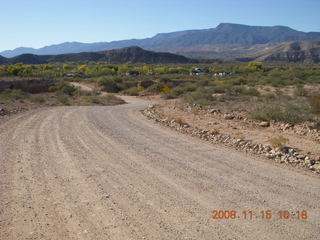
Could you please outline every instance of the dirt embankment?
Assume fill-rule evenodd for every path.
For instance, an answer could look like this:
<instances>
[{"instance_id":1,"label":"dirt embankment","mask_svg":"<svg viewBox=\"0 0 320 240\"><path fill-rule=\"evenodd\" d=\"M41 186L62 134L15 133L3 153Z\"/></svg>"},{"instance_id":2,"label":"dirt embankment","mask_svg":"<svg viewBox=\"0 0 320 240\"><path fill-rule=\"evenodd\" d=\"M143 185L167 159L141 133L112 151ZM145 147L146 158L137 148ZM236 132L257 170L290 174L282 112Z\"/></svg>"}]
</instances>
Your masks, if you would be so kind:
<instances>
[{"instance_id":1,"label":"dirt embankment","mask_svg":"<svg viewBox=\"0 0 320 240\"><path fill-rule=\"evenodd\" d=\"M314 123L296 125L290 124L284 124L273 122L261 122L248 119L234 112L226 112L222 110L214 108L205 108L182 103L174 100L161 105L151 105L142 112L145 116L173 129L202 139L214 143L221 143L246 152L263 156L280 163L310 170L315 173L320 173L320 131L316 128Z\"/></svg>"}]
</instances>

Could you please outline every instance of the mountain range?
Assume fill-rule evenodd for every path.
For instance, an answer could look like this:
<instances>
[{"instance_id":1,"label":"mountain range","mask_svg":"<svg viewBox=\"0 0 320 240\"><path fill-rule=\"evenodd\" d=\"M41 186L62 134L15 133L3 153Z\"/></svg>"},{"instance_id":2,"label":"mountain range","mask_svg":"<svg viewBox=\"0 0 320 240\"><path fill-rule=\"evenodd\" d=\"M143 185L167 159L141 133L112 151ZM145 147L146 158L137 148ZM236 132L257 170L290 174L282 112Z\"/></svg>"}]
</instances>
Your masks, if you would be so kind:
<instances>
[{"instance_id":1,"label":"mountain range","mask_svg":"<svg viewBox=\"0 0 320 240\"><path fill-rule=\"evenodd\" d=\"M0 55L9 58L27 53L39 55L51 55L86 52L99 52L114 49L118 49L133 46L137 46L148 50L164 52L164 51L178 54L193 58L211 58L238 57L246 55L253 55L268 49L272 46L289 41L314 40L320 40L320 32L303 32L295 30L285 26L274 26L270 27L258 26L251 26L239 24L225 23L221 23L215 28L196 30L190 30L168 33L162 33L150 38L140 39L135 39L107 42L90 43L68 42L44 47L38 49L21 47L16 49L0 52Z\"/></svg>"},{"instance_id":2,"label":"mountain range","mask_svg":"<svg viewBox=\"0 0 320 240\"><path fill-rule=\"evenodd\" d=\"M79 62L96 61L100 61L117 64L132 63L145 63L149 64L162 63L190 63L211 62L215 60L194 59L188 58L184 56L165 52L156 52L145 50L139 47L134 46L120 49L97 52L87 52L67 54L49 55L45 55L23 54L15 57L9 58L0 57L0 64L13 64L17 63L34 64L42 64L54 62L66 62L75 61ZM274 62L288 62L311 63L320 63L320 40L304 40L300 41L291 41L272 46L250 55L244 55L240 57L220 59L226 61L239 61L246 62L251 61Z\"/></svg>"},{"instance_id":3,"label":"mountain range","mask_svg":"<svg viewBox=\"0 0 320 240\"><path fill-rule=\"evenodd\" d=\"M185 63L192 62L192 60L183 56L178 55L170 53L154 52L145 50L139 47L129 47L120 49L97 52L86 52L69 54L49 55L45 55L23 54L15 57L9 58L5 58L0 56L0 64L13 64L17 63L34 64L43 64L55 62L69 62L74 61L78 62L97 61L101 61L111 63L121 64L128 63L145 63L149 64L160 63Z\"/></svg>"}]
</instances>

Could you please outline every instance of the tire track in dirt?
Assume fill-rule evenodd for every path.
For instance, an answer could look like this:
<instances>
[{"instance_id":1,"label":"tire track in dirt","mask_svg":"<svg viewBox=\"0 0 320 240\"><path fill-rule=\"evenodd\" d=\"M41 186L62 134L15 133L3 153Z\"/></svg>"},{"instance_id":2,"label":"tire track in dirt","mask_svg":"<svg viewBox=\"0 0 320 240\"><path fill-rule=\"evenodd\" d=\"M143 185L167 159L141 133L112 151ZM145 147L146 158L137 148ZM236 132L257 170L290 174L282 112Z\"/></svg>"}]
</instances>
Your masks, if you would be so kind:
<instances>
[{"instance_id":1,"label":"tire track in dirt","mask_svg":"<svg viewBox=\"0 0 320 240\"><path fill-rule=\"evenodd\" d=\"M252 239L316 239L320 233L320 180L250 158L243 154L218 146L213 146L155 125L141 117L138 110L148 105L148 101L133 99L130 104L110 107L62 107L42 109L19 115L0 125L0 165L0 239ZM211 220L210 213L213 209L238 210L282 210L296 209L309 211L309 218L305 220L280 220L275 217L270 220L255 219L251 220Z\"/></svg>"}]
</instances>

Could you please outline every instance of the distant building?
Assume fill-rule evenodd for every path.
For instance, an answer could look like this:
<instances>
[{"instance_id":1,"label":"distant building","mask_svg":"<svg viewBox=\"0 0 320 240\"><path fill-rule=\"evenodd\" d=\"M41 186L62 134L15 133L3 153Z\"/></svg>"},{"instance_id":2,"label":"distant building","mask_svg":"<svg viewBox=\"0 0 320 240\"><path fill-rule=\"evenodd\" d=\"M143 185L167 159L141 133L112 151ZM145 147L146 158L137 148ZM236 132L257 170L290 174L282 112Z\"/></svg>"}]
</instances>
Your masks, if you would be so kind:
<instances>
[{"instance_id":1,"label":"distant building","mask_svg":"<svg viewBox=\"0 0 320 240\"><path fill-rule=\"evenodd\" d=\"M204 75L204 71L202 69L198 68L194 68L190 74L191 75L196 75L197 76Z\"/></svg>"},{"instance_id":2,"label":"distant building","mask_svg":"<svg viewBox=\"0 0 320 240\"><path fill-rule=\"evenodd\" d=\"M218 73L214 73L213 76L217 76L220 77L232 74L228 72L220 72Z\"/></svg>"},{"instance_id":3,"label":"distant building","mask_svg":"<svg viewBox=\"0 0 320 240\"><path fill-rule=\"evenodd\" d=\"M136 76L140 75L140 72L136 71L128 71L126 74L126 76Z\"/></svg>"},{"instance_id":4,"label":"distant building","mask_svg":"<svg viewBox=\"0 0 320 240\"><path fill-rule=\"evenodd\" d=\"M69 73L64 76L67 78L71 78L75 77L75 74L71 73Z\"/></svg>"}]
</instances>

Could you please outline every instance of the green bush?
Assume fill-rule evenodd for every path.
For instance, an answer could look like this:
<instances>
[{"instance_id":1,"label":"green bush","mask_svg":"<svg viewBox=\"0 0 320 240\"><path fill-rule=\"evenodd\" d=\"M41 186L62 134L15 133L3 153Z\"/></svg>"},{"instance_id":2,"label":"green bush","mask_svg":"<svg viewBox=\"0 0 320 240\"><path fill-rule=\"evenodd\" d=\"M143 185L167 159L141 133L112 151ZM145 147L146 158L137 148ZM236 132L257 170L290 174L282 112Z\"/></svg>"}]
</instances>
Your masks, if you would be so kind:
<instances>
[{"instance_id":1,"label":"green bush","mask_svg":"<svg viewBox=\"0 0 320 240\"><path fill-rule=\"evenodd\" d=\"M122 79L118 77L102 77L98 79L98 84L102 87L104 91L115 93L116 93L124 89L124 87L122 83Z\"/></svg>"},{"instance_id":2,"label":"green bush","mask_svg":"<svg viewBox=\"0 0 320 240\"><path fill-rule=\"evenodd\" d=\"M188 83L183 85L182 85L171 88L169 92L163 93L163 97L166 99L173 99L183 95L189 92L192 92L196 90L197 89L197 85L196 84Z\"/></svg>"},{"instance_id":3,"label":"green bush","mask_svg":"<svg viewBox=\"0 0 320 240\"><path fill-rule=\"evenodd\" d=\"M203 88L198 88L196 91L188 93L184 95L184 100L189 103L193 104L202 105L207 105L211 104L214 99L212 95L212 91L211 89Z\"/></svg>"},{"instance_id":4,"label":"green bush","mask_svg":"<svg viewBox=\"0 0 320 240\"><path fill-rule=\"evenodd\" d=\"M76 93L77 96L99 96L101 93L101 91L97 89L89 90L78 89Z\"/></svg>"},{"instance_id":5,"label":"green bush","mask_svg":"<svg viewBox=\"0 0 320 240\"><path fill-rule=\"evenodd\" d=\"M260 95L259 100L263 101L265 100L269 101L274 100L278 97L274 94L272 93L265 93L267 94Z\"/></svg>"},{"instance_id":6,"label":"green bush","mask_svg":"<svg viewBox=\"0 0 320 240\"><path fill-rule=\"evenodd\" d=\"M34 95L36 96L32 96L28 99L32 102L37 103L43 104L42 103L46 102L46 100L44 96L38 95Z\"/></svg>"},{"instance_id":7,"label":"green bush","mask_svg":"<svg viewBox=\"0 0 320 240\"><path fill-rule=\"evenodd\" d=\"M221 82L217 84L216 83L213 89L213 93L220 93L218 94L230 92L233 87L232 86L229 82Z\"/></svg>"},{"instance_id":8,"label":"green bush","mask_svg":"<svg viewBox=\"0 0 320 240\"><path fill-rule=\"evenodd\" d=\"M112 94L106 94L108 95L98 96L90 96L86 97L86 99L89 104L93 104L106 105L121 104L125 102L121 99Z\"/></svg>"},{"instance_id":9,"label":"green bush","mask_svg":"<svg viewBox=\"0 0 320 240\"><path fill-rule=\"evenodd\" d=\"M257 89L253 88L244 88L241 93L244 95L253 96L259 96L260 94L260 93Z\"/></svg>"},{"instance_id":10,"label":"green bush","mask_svg":"<svg viewBox=\"0 0 320 240\"><path fill-rule=\"evenodd\" d=\"M72 96L76 93L77 89L76 87L66 82L62 81L50 87L50 91L53 91L59 93L61 95L67 95Z\"/></svg>"},{"instance_id":11,"label":"green bush","mask_svg":"<svg viewBox=\"0 0 320 240\"><path fill-rule=\"evenodd\" d=\"M170 91L162 93L162 98L167 99L174 99L178 97L179 96L175 94L177 93L171 90Z\"/></svg>"},{"instance_id":12,"label":"green bush","mask_svg":"<svg viewBox=\"0 0 320 240\"><path fill-rule=\"evenodd\" d=\"M60 103L65 105L69 103L69 100L70 96L64 93L59 92L56 97L56 98L59 104Z\"/></svg>"},{"instance_id":13,"label":"green bush","mask_svg":"<svg viewBox=\"0 0 320 240\"><path fill-rule=\"evenodd\" d=\"M290 103L286 102L282 102L278 102L264 103L260 104L254 108L249 112L252 118L259 120L268 121L272 120L280 122L290 123L294 124L306 121L312 119L311 112L309 107L304 105L294 105Z\"/></svg>"},{"instance_id":14,"label":"green bush","mask_svg":"<svg viewBox=\"0 0 320 240\"><path fill-rule=\"evenodd\" d=\"M7 89L3 91L0 95L0 97L4 99L17 100L22 100L27 98L28 94L20 90L14 89Z\"/></svg>"},{"instance_id":15,"label":"green bush","mask_svg":"<svg viewBox=\"0 0 320 240\"><path fill-rule=\"evenodd\" d=\"M309 98L309 103L312 108L313 112L317 114L320 114L320 94L316 94L318 95L314 95Z\"/></svg>"},{"instance_id":16,"label":"green bush","mask_svg":"<svg viewBox=\"0 0 320 240\"><path fill-rule=\"evenodd\" d=\"M294 95L297 96L305 97L308 96L308 91L303 87L305 86L298 85L294 91Z\"/></svg>"},{"instance_id":17,"label":"green bush","mask_svg":"<svg viewBox=\"0 0 320 240\"><path fill-rule=\"evenodd\" d=\"M132 96L138 96L139 94L139 89L136 87L130 87L132 88L125 89L123 92L124 94Z\"/></svg>"},{"instance_id":18,"label":"green bush","mask_svg":"<svg viewBox=\"0 0 320 240\"><path fill-rule=\"evenodd\" d=\"M109 94L102 96L102 100L105 102L110 103L116 103L120 104L121 103L125 103L122 99L118 97L113 94Z\"/></svg>"},{"instance_id":19,"label":"green bush","mask_svg":"<svg viewBox=\"0 0 320 240\"><path fill-rule=\"evenodd\" d=\"M166 84L162 82L158 82L154 84L147 88L147 89L149 92L158 93L162 92L163 90L166 86Z\"/></svg>"},{"instance_id":20,"label":"green bush","mask_svg":"<svg viewBox=\"0 0 320 240\"><path fill-rule=\"evenodd\" d=\"M101 97L99 96L87 96L86 98L87 102L95 104L101 104Z\"/></svg>"}]
</instances>

